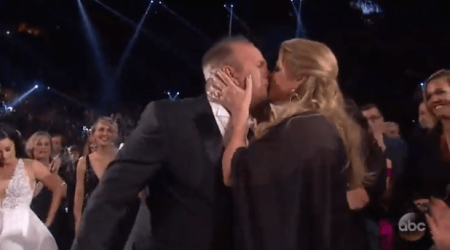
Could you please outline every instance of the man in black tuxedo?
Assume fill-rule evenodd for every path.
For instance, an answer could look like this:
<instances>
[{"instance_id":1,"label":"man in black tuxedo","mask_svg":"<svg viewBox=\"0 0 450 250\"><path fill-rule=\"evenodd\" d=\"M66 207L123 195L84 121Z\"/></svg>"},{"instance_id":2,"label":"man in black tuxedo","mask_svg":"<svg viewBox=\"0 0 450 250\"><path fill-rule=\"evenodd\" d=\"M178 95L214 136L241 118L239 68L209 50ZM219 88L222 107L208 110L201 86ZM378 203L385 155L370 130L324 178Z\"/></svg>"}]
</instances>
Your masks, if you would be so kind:
<instances>
[{"instance_id":1,"label":"man in black tuxedo","mask_svg":"<svg viewBox=\"0 0 450 250\"><path fill-rule=\"evenodd\" d=\"M103 250L122 249L125 242L113 245L116 241L119 222L125 215L127 205L134 201L140 191L148 186L150 193L147 203L151 214L152 244L148 249L163 250L232 250L232 202L231 191L224 186L222 174L221 159L223 148L223 135L229 119L228 113L222 106L209 102L206 96L178 101L163 100L150 103L141 116L140 122L105 173L99 185L89 199L77 238L71 250ZM216 70L222 70L234 78L243 86L245 77L252 74L253 82L253 93L252 108L267 100L267 91L269 74L266 62L261 53L254 45L244 38L238 37L231 37L217 43L205 54L202 65L207 79L209 73Z\"/></svg>"}]
</instances>

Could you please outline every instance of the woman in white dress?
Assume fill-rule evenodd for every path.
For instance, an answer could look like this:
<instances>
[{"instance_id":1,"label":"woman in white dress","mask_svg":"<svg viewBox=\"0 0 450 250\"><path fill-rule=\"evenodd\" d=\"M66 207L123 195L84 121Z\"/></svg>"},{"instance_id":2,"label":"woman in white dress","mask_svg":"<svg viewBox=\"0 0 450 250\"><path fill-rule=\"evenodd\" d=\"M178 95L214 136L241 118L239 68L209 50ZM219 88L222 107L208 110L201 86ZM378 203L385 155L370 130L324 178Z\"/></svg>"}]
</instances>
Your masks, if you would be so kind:
<instances>
[{"instance_id":1,"label":"woman in white dress","mask_svg":"<svg viewBox=\"0 0 450 250\"><path fill-rule=\"evenodd\" d=\"M63 181L56 175L51 174L42 164L36 161L25 159L26 155L19 132L9 126L4 124L0 124L0 249L11 250L58 250L56 242L47 227L51 225L54 219L65 189ZM51 206L45 224L34 214L30 207L33 196L34 187L36 180L40 181L53 192L53 197Z\"/></svg>"}]
</instances>

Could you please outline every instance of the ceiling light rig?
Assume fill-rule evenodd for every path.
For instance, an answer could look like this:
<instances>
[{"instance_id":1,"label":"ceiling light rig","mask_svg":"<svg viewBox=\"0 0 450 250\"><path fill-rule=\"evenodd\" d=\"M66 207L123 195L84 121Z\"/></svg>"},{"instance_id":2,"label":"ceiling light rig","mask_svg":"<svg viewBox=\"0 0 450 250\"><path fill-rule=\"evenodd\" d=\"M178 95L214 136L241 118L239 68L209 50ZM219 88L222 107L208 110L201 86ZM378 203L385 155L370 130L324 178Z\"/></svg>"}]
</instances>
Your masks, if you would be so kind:
<instances>
[{"instance_id":1,"label":"ceiling light rig","mask_svg":"<svg viewBox=\"0 0 450 250\"><path fill-rule=\"evenodd\" d=\"M165 92L168 96L171 101L175 101L178 97L179 96L179 92L173 93L175 92L166 91L168 92Z\"/></svg>"}]
</instances>

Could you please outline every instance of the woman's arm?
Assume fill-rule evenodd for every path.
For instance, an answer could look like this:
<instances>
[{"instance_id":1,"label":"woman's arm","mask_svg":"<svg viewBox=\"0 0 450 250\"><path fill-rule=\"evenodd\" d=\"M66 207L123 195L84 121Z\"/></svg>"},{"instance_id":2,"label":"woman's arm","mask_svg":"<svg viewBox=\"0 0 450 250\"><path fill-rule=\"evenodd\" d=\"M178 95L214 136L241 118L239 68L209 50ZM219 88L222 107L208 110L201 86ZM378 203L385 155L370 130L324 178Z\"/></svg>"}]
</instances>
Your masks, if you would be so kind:
<instances>
[{"instance_id":1,"label":"woman's arm","mask_svg":"<svg viewBox=\"0 0 450 250\"><path fill-rule=\"evenodd\" d=\"M222 160L223 172L224 183L227 187L232 185L232 170L231 168L233 156L238 148L247 146L246 135L248 129L247 124L247 119L244 119L245 115L237 117L231 117L231 122L230 120L231 127L229 132L231 133L229 142L226 146L223 156Z\"/></svg>"},{"instance_id":2,"label":"woman's arm","mask_svg":"<svg viewBox=\"0 0 450 250\"><path fill-rule=\"evenodd\" d=\"M77 165L76 176L76 186L74 200L74 208L75 228L75 232L79 231L78 230L82 215L82 212L84 200L84 184L86 168L86 157L81 157Z\"/></svg>"},{"instance_id":3,"label":"woman's arm","mask_svg":"<svg viewBox=\"0 0 450 250\"><path fill-rule=\"evenodd\" d=\"M35 188L33 194L33 198L37 196L42 190L44 185L43 186L42 182L36 182Z\"/></svg>"},{"instance_id":4,"label":"woman's arm","mask_svg":"<svg viewBox=\"0 0 450 250\"><path fill-rule=\"evenodd\" d=\"M42 182L44 186L51 190L53 194L51 203L45 224L48 228L52 224L60 205L64 194L66 189L66 186L62 179L57 175L53 174L43 165L39 162L35 161L32 161L32 168L36 179Z\"/></svg>"}]
</instances>

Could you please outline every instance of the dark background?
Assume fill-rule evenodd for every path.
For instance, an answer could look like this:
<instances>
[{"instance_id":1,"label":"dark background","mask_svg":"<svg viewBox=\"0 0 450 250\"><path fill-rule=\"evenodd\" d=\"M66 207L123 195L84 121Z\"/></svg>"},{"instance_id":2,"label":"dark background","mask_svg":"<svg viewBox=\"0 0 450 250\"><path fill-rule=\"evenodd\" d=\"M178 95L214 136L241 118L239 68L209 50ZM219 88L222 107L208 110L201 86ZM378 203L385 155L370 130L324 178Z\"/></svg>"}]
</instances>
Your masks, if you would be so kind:
<instances>
[{"instance_id":1,"label":"dark background","mask_svg":"<svg viewBox=\"0 0 450 250\"><path fill-rule=\"evenodd\" d=\"M372 102L379 105L387 120L399 122L405 131L409 130L417 116L420 83L431 73L442 68L450 68L449 1L393 0L364 1L368 4L376 4L382 9L382 13L366 14L346 0L303 0L301 11L303 26L302 34L308 38L324 42L335 52L340 64L340 83L345 94L361 105ZM233 20L233 34L243 34L250 38L259 46L271 65L275 62L280 42L294 37L296 28L295 14L290 0L202 0L167 0L162 2L177 14L171 13L155 1L150 11L117 83L105 87L117 91L114 103L118 106L144 105L149 101L168 97L164 91L180 92L180 98L195 96L203 92L203 80L200 64L202 55L214 41L228 34L229 13L223 4L232 4L239 21ZM3 88L12 88L20 92L26 91L37 82L67 95L84 104L97 107L105 90L89 43L76 0L2 0L0 5L0 82ZM126 47L135 30L129 22L111 13L94 0L81 0L99 38L101 49L106 61L107 74L113 74ZM102 2L133 22L138 23L150 1L138 0L103 0ZM36 93L37 97L46 100L53 98L50 94Z\"/></svg>"}]
</instances>

